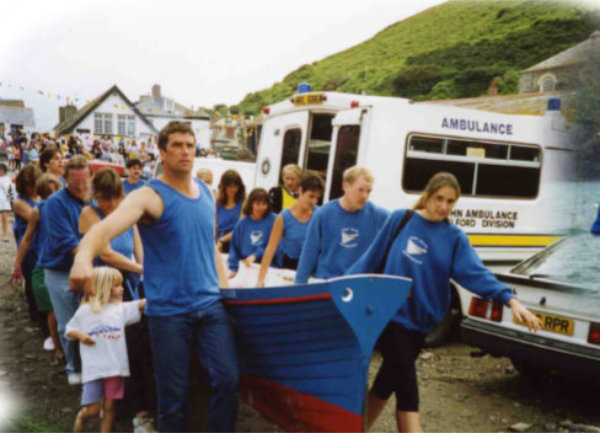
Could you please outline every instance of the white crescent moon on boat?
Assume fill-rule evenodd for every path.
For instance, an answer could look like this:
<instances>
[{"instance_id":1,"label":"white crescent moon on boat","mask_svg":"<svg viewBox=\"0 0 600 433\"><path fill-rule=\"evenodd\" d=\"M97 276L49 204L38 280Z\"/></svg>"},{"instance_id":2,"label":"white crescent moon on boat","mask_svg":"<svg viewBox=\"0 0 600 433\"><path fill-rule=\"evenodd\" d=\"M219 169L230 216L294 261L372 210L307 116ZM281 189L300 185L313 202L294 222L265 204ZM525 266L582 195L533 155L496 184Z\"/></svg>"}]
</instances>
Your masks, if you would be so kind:
<instances>
[{"instance_id":1,"label":"white crescent moon on boat","mask_svg":"<svg viewBox=\"0 0 600 433\"><path fill-rule=\"evenodd\" d=\"M348 302L352 301L354 294L353 295L353 290L350 288L346 288L344 291L344 293L341 298L343 302Z\"/></svg>"}]
</instances>

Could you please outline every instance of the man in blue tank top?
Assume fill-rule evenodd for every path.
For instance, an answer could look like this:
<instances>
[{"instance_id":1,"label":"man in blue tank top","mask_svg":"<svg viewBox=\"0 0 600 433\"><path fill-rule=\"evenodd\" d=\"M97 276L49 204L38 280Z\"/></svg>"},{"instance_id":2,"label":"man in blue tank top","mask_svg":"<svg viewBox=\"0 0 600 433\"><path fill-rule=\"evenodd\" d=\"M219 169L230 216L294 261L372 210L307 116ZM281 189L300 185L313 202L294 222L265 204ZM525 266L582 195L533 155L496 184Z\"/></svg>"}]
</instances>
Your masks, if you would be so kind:
<instances>
[{"instance_id":1,"label":"man in blue tank top","mask_svg":"<svg viewBox=\"0 0 600 433\"><path fill-rule=\"evenodd\" d=\"M349 267L355 263L368 248L378 231L382 227L388 216L388 212L368 201L374 179L370 171L362 167L354 166L344 171L343 178L343 185L344 195L338 199L330 201L318 210L310 222L298 265L295 280L297 284L306 283L311 276L323 279L327 279L343 275Z\"/></svg>"},{"instance_id":2,"label":"man in blue tank top","mask_svg":"<svg viewBox=\"0 0 600 433\"><path fill-rule=\"evenodd\" d=\"M210 378L212 388L206 427L206 431L234 431L238 404L237 392L239 371L236 351L231 324L222 304L219 287L227 284L222 263L214 242L215 207L212 192L204 183L192 177L196 140L191 126L173 120L161 130L158 140L159 151L164 167L164 173L141 188L130 193L114 212L91 229L82 240L71 273L71 285L89 290L92 273L92 261L106 243L137 222L144 248L144 279L147 302L145 313L148 317L154 364L158 401L159 431L187 431L186 411L189 383L190 356L195 352Z\"/></svg>"}]
</instances>

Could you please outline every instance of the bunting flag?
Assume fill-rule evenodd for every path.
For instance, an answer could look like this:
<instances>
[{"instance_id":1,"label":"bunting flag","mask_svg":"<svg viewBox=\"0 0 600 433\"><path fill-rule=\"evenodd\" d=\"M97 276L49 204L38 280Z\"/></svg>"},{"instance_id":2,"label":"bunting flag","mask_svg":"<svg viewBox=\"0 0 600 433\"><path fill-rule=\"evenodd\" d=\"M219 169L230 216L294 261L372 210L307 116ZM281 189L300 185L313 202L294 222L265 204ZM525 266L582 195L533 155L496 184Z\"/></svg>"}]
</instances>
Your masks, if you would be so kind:
<instances>
[{"instance_id":1,"label":"bunting flag","mask_svg":"<svg viewBox=\"0 0 600 433\"><path fill-rule=\"evenodd\" d=\"M40 90L38 90L38 94L43 95L44 95L44 92Z\"/></svg>"}]
</instances>

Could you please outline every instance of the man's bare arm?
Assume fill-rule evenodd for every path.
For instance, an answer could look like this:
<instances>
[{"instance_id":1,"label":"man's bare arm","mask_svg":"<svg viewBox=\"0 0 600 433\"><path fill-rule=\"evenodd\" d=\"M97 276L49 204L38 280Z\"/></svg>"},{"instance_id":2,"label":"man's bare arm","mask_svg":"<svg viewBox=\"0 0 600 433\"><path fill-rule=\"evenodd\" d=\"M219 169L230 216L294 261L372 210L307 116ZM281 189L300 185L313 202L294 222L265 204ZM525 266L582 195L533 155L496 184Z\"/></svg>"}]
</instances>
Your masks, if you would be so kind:
<instances>
[{"instance_id":1,"label":"man's bare arm","mask_svg":"<svg viewBox=\"0 0 600 433\"><path fill-rule=\"evenodd\" d=\"M128 195L122 203L106 218L92 227L80 242L70 275L71 287L75 289L84 288L88 289L92 276L92 261L94 257L100 254L106 244L129 228L145 215L155 218L160 217L164 206L160 196L149 187L143 187Z\"/></svg>"}]
</instances>

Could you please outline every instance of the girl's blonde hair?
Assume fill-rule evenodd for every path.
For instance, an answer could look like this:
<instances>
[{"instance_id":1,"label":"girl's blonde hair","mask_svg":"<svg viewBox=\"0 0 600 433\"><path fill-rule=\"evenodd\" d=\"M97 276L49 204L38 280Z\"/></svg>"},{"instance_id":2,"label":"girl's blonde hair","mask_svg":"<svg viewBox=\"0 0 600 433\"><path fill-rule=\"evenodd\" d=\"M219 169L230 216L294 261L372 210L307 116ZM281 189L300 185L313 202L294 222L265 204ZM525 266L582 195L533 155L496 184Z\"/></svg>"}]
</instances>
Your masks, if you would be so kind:
<instances>
[{"instance_id":1,"label":"girl's blonde hair","mask_svg":"<svg viewBox=\"0 0 600 433\"><path fill-rule=\"evenodd\" d=\"M94 268L93 277L93 291L90 296L84 299L83 303L89 303L91 311L95 313L101 312L105 306L109 303L111 294L112 288L122 284L123 278L121 272L114 268L103 266Z\"/></svg>"},{"instance_id":2,"label":"girl's blonde hair","mask_svg":"<svg viewBox=\"0 0 600 433\"><path fill-rule=\"evenodd\" d=\"M454 175L448 172L439 172L431 177L417 202L414 207L414 210L424 209L427 201L441 188L445 186L451 187L455 191L457 201L461 194L460 184Z\"/></svg>"}]
</instances>

